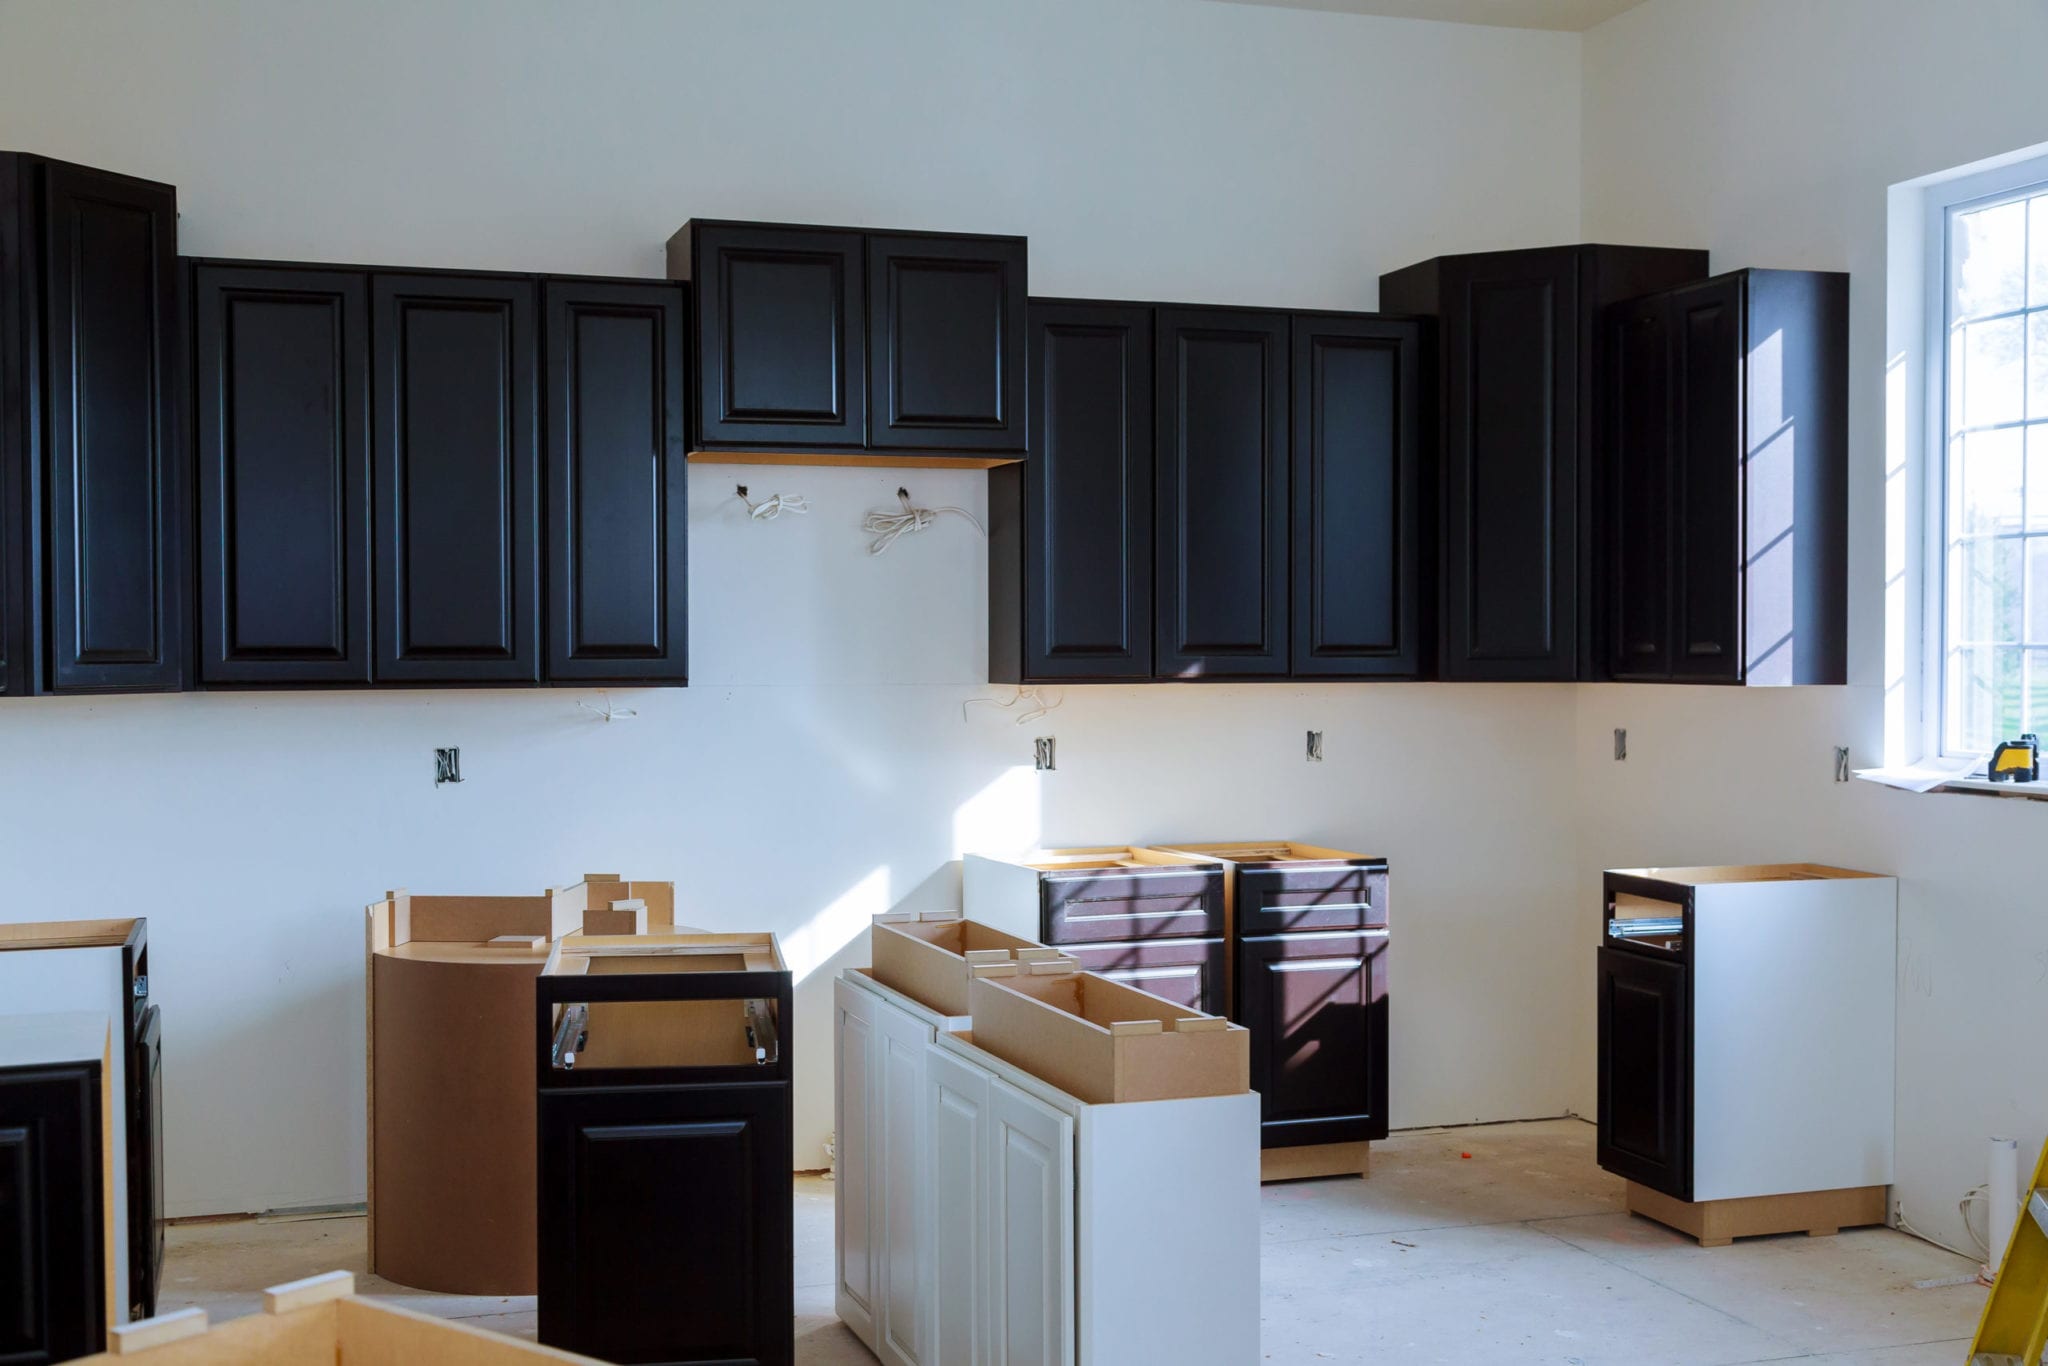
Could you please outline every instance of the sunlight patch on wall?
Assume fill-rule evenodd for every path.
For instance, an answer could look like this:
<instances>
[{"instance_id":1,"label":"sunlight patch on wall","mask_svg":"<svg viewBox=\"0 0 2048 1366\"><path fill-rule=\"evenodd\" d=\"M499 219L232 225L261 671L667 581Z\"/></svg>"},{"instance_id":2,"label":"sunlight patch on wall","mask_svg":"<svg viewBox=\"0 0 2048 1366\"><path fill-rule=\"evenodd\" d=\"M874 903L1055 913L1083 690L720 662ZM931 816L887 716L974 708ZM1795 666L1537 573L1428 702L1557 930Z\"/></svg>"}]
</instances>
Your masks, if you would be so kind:
<instances>
[{"instance_id":1,"label":"sunlight patch on wall","mask_svg":"<svg viewBox=\"0 0 2048 1366\"><path fill-rule=\"evenodd\" d=\"M956 855L972 852L1002 854L1018 853L1040 845L1042 834L1042 817L1040 783L1035 769L1024 764L1007 769L957 808L954 819L954 851Z\"/></svg>"},{"instance_id":2,"label":"sunlight patch on wall","mask_svg":"<svg viewBox=\"0 0 2048 1366\"><path fill-rule=\"evenodd\" d=\"M888 865L879 866L802 926L781 937L782 952L796 984L802 982L870 928L874 917L890 910L890 881Z\"/></svg>"}]
</instances>

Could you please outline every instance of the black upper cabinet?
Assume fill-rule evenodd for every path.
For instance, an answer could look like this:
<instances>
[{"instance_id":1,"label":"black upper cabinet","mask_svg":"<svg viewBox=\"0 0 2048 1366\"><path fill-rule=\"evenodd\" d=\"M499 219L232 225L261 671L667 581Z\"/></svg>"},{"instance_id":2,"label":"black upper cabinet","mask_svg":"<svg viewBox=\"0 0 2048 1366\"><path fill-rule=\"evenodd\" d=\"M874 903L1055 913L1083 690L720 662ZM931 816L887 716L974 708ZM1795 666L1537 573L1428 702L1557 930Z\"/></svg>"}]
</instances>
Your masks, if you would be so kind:
<instances>
[{"instance_id":1,"label":"black upper cabinet","mask_svg":"<svg viewBox=\"0 0 2048 1366\"><path fill-rule=\"evenodd\" d=\"M1025 446L1026 245L1023 238L907 233L693 219L668 244L669 274L692 284L694 447L709 451L835 452L897 459L1021 456Z\"/></svg>"},{"instance_id":2,"label":"black upper cabinet","mask_svg":"<svg viewBox=\"0 0 2048 1366\"><path fill-rule=\"evenodd\" d=\"M867 238L869 299L869 446L879 450L1020 452L1025 446L1026 249L1024 239L876 234Z\"/></svg>"},{"instance_id":3,"label":"black upper cabinet","mask_svg":"<svg viewBox=\"0 0 2048 1366\"><path fill-rule=\"evenodd\" d=\"M1283 313L1165 308L1155 318L1157 584L1155 669L1158 675L1177 678L1285 676L1289 671L1289 432L1288 399L1289 317Z\"/></svg>"},{"instance_id":4,"label":"black upper cabinet","mask_svg":"<svg viewBox=\"0 0 2048 1366\"><path fill-rule=\"evenodd\" d=\"M183 444L176 424L183 359L177 335L176 198L171 186L23 155L0 154L0 513L0 589L0 686L13 693L176 690L185 682Z\"/></svg>"},{"instance_id":5,"label":"black upper cabinet","mask_svg":"<svg viewBox=\"0 0 2048 1366\"><path fill-rule=\"evenodd\" d=\"M547 401L549 678L559 680L682 683L687 677L687 493L683 290L673 285L616 285L553 281L545 286Z\"/></svg>"},{"instance_id":6,"label":"black upper cabinet","mask_svg":"<svg viewBox=\"0 0 2048 1366\"><path fill-rule=\"evenodd\" d=\"M1440 321L1440 672L1446 679L1543 681L1593 677L1599 673L1595 506L1600 494L1595 460L1602 420L1596 399L1604 391L1605 347L1596 314L1607 303L1705 276L1705 252L1645 248L1573 246L1439 258L1381 277L1381 304L1391 311L1436 316Z\"/></svg>"},{"instance_id":7,"label":"black upper cabinet","mask_svg":"<svg viewBox=\"0 0 2048 1366\"><path fill-rule=\"evenodd\" d=\"M1296 676L1415 676L1422 670L1421 414L1422 323L1346 315L1297 315L1293 320L1292 670Z\"/></svg>"},{"instance_id":8,"label":"black upper cabinet","mask_svg":"<svg viewBox=\"0 0 2048 1366\"><path fill-rule=\"evenodd\" d=\"M1153 373L1152 310L1145 306L1076 302L1033 302L1029 309L1030 453L1024 464L991 470L991 674L994 681L1022 683L1028 679L1150 679L1153 669Z\"/></svg>"},{"instance_id":9,"label":"black upper cabinet","mask_svg":"<svg viewBox=\"0 0 2048 1366\"><path fill-rule=\"evenodd\" d=\"M675 234L668 246L670 276L691 282L694 317L695 413L697 444L706 447L860 449L867 440L867 321L864 237L859 231L797 228L758 224L691 222Z\"/></svg>"},{"instance_id":10,"label":"black upper cabinet","mask_svg":"<svg viewBox=\"0 0 2048 1366\"><path fill-rule=\"evenodd\" d=\"M539 676L539 464L537 440L538 358L535 284L519 277L373 276L373 359L376 678L387 682L536 682Z\"/></svg>"},{"instance_id":11,"label":"black upper cabinet","mask_svg":"<svg viewBox=\"0 0 2048 1366\"><path fill-rule=\"evenodd\" d=\"M367 683L371 679L369 518L370 504L369 302L367 278L357 272L200 266L192 280L199 520L199 673L204 683Z\"/></svg>"},{"instance_id":12,"label":"black upper cabinet","mask_svg":"<svg viewBox=\"0 0 2048 1366\"><path fill-rule=\"evenodd\" d=\"M1610 570L1610 611L1632 647L1616 651L1616 676L1650 680L1835 685L1846 681L1847 276L1832 273L1746 270L1617 304L1608 310L1605 328L1642 371L1657 365L1664 382L1631 394L1617 385L1608 451L1612 519L1623 528Z\"/></svg>"}]
</instances>

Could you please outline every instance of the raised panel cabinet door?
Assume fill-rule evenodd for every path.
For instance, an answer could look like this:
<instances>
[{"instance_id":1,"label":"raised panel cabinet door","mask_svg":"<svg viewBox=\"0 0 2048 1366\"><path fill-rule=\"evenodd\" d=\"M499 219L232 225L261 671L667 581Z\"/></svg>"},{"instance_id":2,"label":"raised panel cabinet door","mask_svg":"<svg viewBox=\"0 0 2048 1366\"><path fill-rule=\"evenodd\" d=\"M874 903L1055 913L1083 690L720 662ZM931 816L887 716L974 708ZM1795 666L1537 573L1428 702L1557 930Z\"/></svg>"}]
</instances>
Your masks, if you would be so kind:
<instances>
[{"instance_id":1,"label":"raised panel cabinet door","mask_svg":"<svg viewBox=\"0 0 2048 1366\"><path fill-rule=\"evenodd\" d=\"M872 1350L876 1350L877 1247L880 1231L875 1199L878 1186L886 1177L877 1143L879 1082L876 1065L880 1042L874 1020L880 1004L872 994L835 980L834 1079L835 1313Z\"/></svg>"},{"instance_id":2,"label":"raised panel cabinet door","mask_svg":"<svg viewBox=\"0 0 2048 1366\"><path fill-rule=\"evenodd\" d=\"M1745 566L1742 497L1745 464L1744 379L1749 350L1745 340L1745 277L1737 274L1675 292L1669 298L1674 317L1676 500L1680 509L1673 562L1676 603L1672 671L1678 679L1738 682L1745 672L1742 615ZM1761 656L1774 643L1756 641L1748 653Z\"/></svg>"},{"instance_id":3,"label":"raised panel cabinet door","mask_svg":"<svg viewBox=\"0 0 2048 1366\"><path fill-rule=\"evenodd\" d=\"M1292 323L1292 670L1297 676L1414 676L1421 671L1421 322L1297 314Z\"/></svg>"},{"instance_id":4,"label":"raised panel cabinet door","mask_svg":"<svg viewBox=\"0 0 2048 1366\"><path fill-rule=\"evenodd\" d=\"M786 1366L793 1359L792 1202L787 1083L543 1090L539 1098L539 1338L545 1344L619 1363L717 1363L721 1366Z\"/></svg>"},{"instance_id":5,"label":"raised panel cabinet door","mask_svg":"<svg viewBox=\"0 0 2048 1366\"><path fill-rule=\"evenodd\" d=\"M548 675L551 679L680 684L687 679L687 440L684 423L684 297L679 287L665 284L622 285L551 281L544 288L547 375Z\"/></svg>"},{"instance_id":6,"label":"raised panel cabinet door","mask_svg":"<svg viewBox=\"0 0 2048 1366\"><path fill-rule=\"evenodd\" d=\"M696 424L703 444L776 448L861 447L867 439L867 310L862 233L744 224L691 224L688 251L695 328Z\"/></svg>"},{"instance_id":7,"label":"raised panel cabinet door","mask_svg":"<svg viewBox=\"0 0 2048 1366\"><path fill-rule=\"evenodd\" d=\"M1156 473L1156 675L1171 678L1285 676L1289 669L1289 426L1288 403L1289 319L1285 314L1215 310L1160 309L1155 317Z\"/></svg>"},{"instance_id":8,"label":"raised panel cabinet door","mask_svg":"<svg viewBox=\"0 0 2048 1366\"><path fill-rule=\"evenodd\" d=\"M149 1006L138 1028L127 1083L131 1093L127 1153L129 1176L128 1190L131 1318L154 1316L161 1285L166 1225L163 1201L162 1067L161 1008Z\"/></svg>"},{"instance_id":9,"label":"raised panel cabinet door","mask_svg":"<svg viewBox=\"0 0 2048 1366\"><path fill-rule=\"evenodd\" d=\"M167 691L184 684L183 452L175 420L181 367L177 336L176 203L173 188L58 162L44 170L45 336L43 381L47 404L47 581L51 687L55 691Z\"/></svg>"},{"instance_id":10,"label":"raised panel cabinet door","mask_svg":"<svg viewBox=\"0 0 2048 1366\"><path fill-rule=\"evenodd\" d=\"M1690 1010L1686 966L1680 962L1660 962L1628 950L1602 947L1599 952L1597 1155L1602 1168L1683 1201L1691 1199L1691 1065Z\"/></svg>"},{"instance_id":11,"label":"raised panel cabinet door","mask_svg":"<svg viewBox=\"0 0 2048 1366\"><path fill-rule=\"evenodd\" d=\"M1074 1142L1072 1117L996 1077L990 1083L991 1277L995 1290L992 1319L993 1361L1003 1366L1072 1366L1075 1350Z\"/></svg>"},{"instance_id":12,"label":"raised panel cabinet door","mask_svg":"<svg viewBox=\"0 0 2048 1366\"><path fill-rule=\"evenodd\" d=\"M371 676L369 320L369 278L359 273L201 265L193 276L200 595L199 677L207 683L368 683Z\"/></svg>"},{"instance_id":13,"label":"raised panel cabinet door","mask_svg":"<svg viewBox=\"0 0 2048 1366\"><path fill-rule=\"evenodd\" d=\"M488 277L378 275L372 278L376 679L386 682L538 682L539 556L538 355L535 290L531 281Z\"/></svg>"},{"instance_id":14,"label":"raised panel cabinet door","mask_svg":"<svg viewBox=\"0 0 2048 1366\"><path fill-rule=\"evenodd\" d=\"M930 1335L928 1307L935 1278L927 1225L928 1178L925 1097L927 1049L934 1039L934 1029L902 1009L882 1001L874 1012L877 1032L873 1092L878 1100L873 1114L874 1160L880 1177L873 1209L878 1230L875 1245L881 1274L877 1321L878 1355L889 1366L938 1366L925 1349Z\"/></svg>"},{"instance_id":15,"label":"raised panel cabinet door","mask_svg":"<svg viewBox=\"0 0 2048 1366\"><path fill-rule=\"evenodd\" d=\"M1671 371L1671 310L1665 298L1653 296L1612 306L1607 314L1610 418L1607 425L1608 581L1606 586L1608 670L1613 679L1668 679L1671 669L1673 539L1681 534L1681 519L1672 488L1673 391Z\"/></svg>"},{"instance_id":16,"label":"raised panel cabinet door","mask_svg":"<svg viewBox=\"0 0 2048 1366\"><path fill-rule=\"evenodd\" d=\"M1472 680L1571 680L1577 673L1577 562L1579 315L1577 249L1561 248L1456 258L1445 264L1442 336L1445 384L1442 489L1442 677Z\"/></svg>"},{"instance_id":17,"label":"raised panel cabinet door","mask_svg":"<svg viewBox=\"0 0 2048 1366\"><path fill-rule=\"evenodd\" d=\"M869 360L869 445L874 448L972 452L1021 452L1025 449L1026 246L1023 238L908 235L878 232L867 237Z\"/></svg>"},{"instance_id":18,"label":"raised panel cabinet door","mask_svg":"<svg viewBox=\"0 0 2048 1366\"><path fill-rule=\"evenodd\" d=\"M1387 1133L1389 932L1377 930L1354 933L1299 933L1239 941L1237 967L1237 1021L1251 1030L1251 1086L1262 1098L1262 1145L1280 1147L1384 1138Z\"/></svg>"},{"instance_id":19,"label":"raised panel cabinet door","mask_svg":"<svg viewBox=\"0 0 2048 1366\"><path fill-rule=\"evenodd\" d=\"M1152 309L1118 305L1035 303L1030 306L1030 448L1023 472L1025 495L1023 569L1024 673L1031 678L1149 678L1153 671L1154 495Z\"/></svg>"},{"instance_id":20,"label":"raised panel cabinet door","mask_svg":"<svg viewBox=\"0 0 2048 1366\"><path fill-rule=\"evenodd\" d=\"M101 1351L107 1318L102 1202L109 1197L102 1184L100 1070L96 1063L0 1069L0 1360L15 1366L40 1366Z\"/></svg>"},{"instance_id":21,"label":"raised panel cabinet door","mask_svg":"<svg viewBox=\"0 0 2048 1366\"><path fill-rule=\"evenodd\" d=\"M990 1245L992 1222L990 1075L934 1043L927 1047L925 1097L927 1119L930 1253L934 1274L928 1313L930 1366L989 1366L998 1361L991 1330L995 1286L992 1279Z\"/></svg>"}]
</instances>

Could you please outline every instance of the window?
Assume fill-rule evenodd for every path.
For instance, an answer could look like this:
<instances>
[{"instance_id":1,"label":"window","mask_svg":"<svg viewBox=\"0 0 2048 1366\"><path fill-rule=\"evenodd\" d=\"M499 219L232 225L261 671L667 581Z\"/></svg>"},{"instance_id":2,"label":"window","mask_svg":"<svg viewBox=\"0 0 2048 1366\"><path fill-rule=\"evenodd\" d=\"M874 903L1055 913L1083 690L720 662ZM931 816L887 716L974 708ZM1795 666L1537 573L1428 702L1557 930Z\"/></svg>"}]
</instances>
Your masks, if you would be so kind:
<instances>
[{"instance_id":1,"label":"window","mask_svg":"<svg viewBox=\"0 0 2048 1366\"><path fill-rule=\"evenodd\" d=\"M1946 207L1937 241L1943 260L1940 313L1944 375L1941 396L1944 475L1942 490L1941 752L1948 755L1982 754L2025 731L2048 732L2048 182Z\"/></svg>"}]
</instances>

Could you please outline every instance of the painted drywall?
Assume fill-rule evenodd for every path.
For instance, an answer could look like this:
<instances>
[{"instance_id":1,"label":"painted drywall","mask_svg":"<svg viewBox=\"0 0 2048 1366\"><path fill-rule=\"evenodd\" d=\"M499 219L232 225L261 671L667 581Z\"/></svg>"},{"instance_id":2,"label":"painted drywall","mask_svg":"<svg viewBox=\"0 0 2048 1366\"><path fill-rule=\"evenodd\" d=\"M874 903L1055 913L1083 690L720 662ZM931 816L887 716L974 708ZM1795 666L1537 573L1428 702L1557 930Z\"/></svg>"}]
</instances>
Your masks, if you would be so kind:
<instances>
[{"instance_id":1,"label":"painted drywall","mask_svg":"<svg viewBox=\"0 0 2048 1366\"><path fill-rule=\"evenodd\" d=\"M2043 917L2039 853L2048 837L2048 806L1967 796L1917 796L1830 780L1833 746L1849 745L1859 767L1883 761L1885 693L1901 685L1884 641L1887 186L2040 142L2048 135L2048 91L2037 70L2048 41L2048 9L2026 0L1927 5L1923 0L1651 0L1584 37L1584 226L1591 237L1695 242L1710 247L1716 270L1752 265L1847 270L1852 273L1851 687L1780 692L1590 687L1577 693L1581 901L1593 896L1594 870L1625 860L1649 863L1816 858L1897 873L1900 878L1898 1196L1909 1224L1955 1247L1971 1247L1955 1202L1985 1176L1985 1136L2003 1132L2032 1154L2048 1131L2048 1073L2038 1049L2048 1034L2048 918ZM1590 1050L1593 1022L1588 988L1575 1056ZM1630 728L1628 762L1612 761L1611 729ZM1590 955L1575 964L1590 985Z\"/></svg>"},{"instance_id":2,"label":"painted drywall","mask_svg":"<svg viewBox=\"0 0 2048 1366\"><path fill-rule=\"evenodd\" d=\"M168 1210L175 1215L353 1201L363 1197L361 906L384 890L530 892L597 866L679 881L682 916L703 926L778 930L798 971L796 1162L816 1167L830 1119L829 974L861 959L869 914L953 904L960 850L1026 843L1288 836L1389 854L1395 870L1394 1123L1408 1125L1561 1113L1588 1064L1565 996L1587 938L1572 879L1574 698L1568 689L1399 686L1069 688L1059 711L1022 729L986 699L984 545L957 517L870 559L859 514L894 500L890 472L692 468L692 688L612 694L637 717L603 723L574 691L250 694L14 702L0 708L0 855L8 919L147 913L165 1029ZM1577 37L1180 0L636 0L632 3L0 0L0 143L176 182L187 253L657 275L663 240L691 214L1030 234L1033 292L1296 306L1371 307L1379 272L1440 251L1575 239L1580 209ZM728 499L735 481L809 495L811 513L755 525ZM984 478L950 471L907 478L919 500L982 510ZM461 745L465 783L434 789L431 748ZM1029 770L1036 734L1058 736L1058 771ZM1326 731L1328 761L1303 762L1307 727Z\"/></svg>"}]
</instances>

